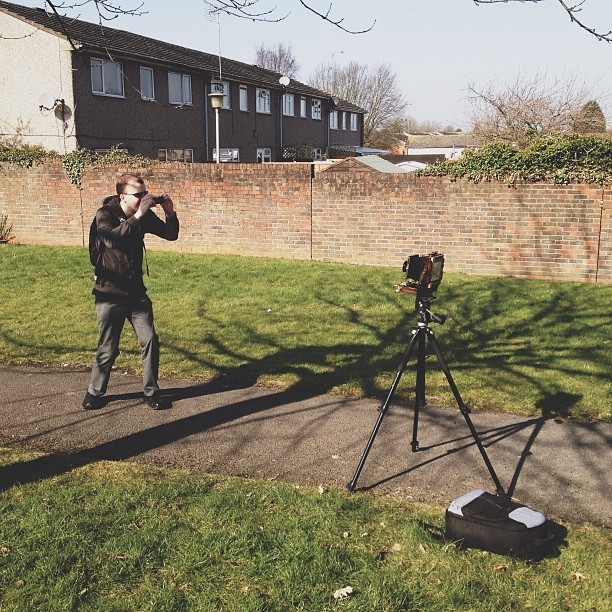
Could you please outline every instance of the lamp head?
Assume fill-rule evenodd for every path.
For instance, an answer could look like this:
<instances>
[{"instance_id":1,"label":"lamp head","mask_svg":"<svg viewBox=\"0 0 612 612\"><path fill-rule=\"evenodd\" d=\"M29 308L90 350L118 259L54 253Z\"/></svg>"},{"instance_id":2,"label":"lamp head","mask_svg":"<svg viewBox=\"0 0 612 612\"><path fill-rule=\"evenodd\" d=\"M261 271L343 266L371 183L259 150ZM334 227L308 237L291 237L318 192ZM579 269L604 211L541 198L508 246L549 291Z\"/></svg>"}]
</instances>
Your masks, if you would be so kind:
<instances>
[{"instance_id":1,"label":"lamp head","mask_svg":"<svg viewBox=\"0 0 612 612\"><path fill-rule=\"evenodd\" d=\"M214 91L210 93L209 92L208 96L210 100L212 108L217 109L221 108L223 104L223 100L224 96L223 92Z\"/></svg>"}]
</instances>

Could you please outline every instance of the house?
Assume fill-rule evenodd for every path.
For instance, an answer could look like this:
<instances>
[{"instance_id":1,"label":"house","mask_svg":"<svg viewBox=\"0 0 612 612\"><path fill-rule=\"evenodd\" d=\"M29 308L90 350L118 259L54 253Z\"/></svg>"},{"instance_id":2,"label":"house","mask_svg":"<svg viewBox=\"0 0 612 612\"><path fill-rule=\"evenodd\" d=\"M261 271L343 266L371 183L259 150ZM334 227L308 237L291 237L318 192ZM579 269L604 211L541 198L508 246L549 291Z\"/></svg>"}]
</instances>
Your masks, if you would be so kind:
<instances>
[{"instance_id":1,"label":"house","mask_svg":"<svg viewBox=\"0 0 612 612\"><path fill-rule=\"evenodd\" d=\"M321 171L332 172L355 173L371 173L376 172L380 173L393 174L405 173L409 171L376 155L364 155L366 156L350 157L338 161L326 167L321 168Z\"/></svg>"},{"instance_id":2,"label":"house","mask_svg":"<svg viewBox=\"0 0 612 612\"><path fill-rule=\"evenodd\" d=\"M465 148L475 149L482 145L483 139L470 132L455 131L457 132L447 132L404 134L404 139L398 140L390 155L384 157L390 161L397 163L408 161L429 164L447 159L457 159Z\"/></svg>"},{"instance_id":3,"label":"house","mask_svg":"<svg viewBox=\"0 0 612 612\"><path fill-rule=\"evenodd\" d=\"M330 146L362 146L364 109L266 69L131 33L0 0L0 142L35 144L63 153L82 147L100 152L115 147L162 161L204 162L216 160L216 121L208 94L223 93L222 104L218 112L220 161L253 162L306 160L323 158Z\"/></svg>"}]
</instances>

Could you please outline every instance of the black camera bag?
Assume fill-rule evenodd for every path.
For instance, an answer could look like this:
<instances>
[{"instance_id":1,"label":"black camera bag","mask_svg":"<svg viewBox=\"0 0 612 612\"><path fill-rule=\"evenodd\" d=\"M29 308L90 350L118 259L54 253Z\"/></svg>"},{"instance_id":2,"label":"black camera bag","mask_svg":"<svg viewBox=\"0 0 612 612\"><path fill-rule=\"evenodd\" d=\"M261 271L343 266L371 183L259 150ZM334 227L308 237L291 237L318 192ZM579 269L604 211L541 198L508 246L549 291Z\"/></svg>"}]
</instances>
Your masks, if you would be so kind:
<instances>
[{"instance_id":1,"label":"black camera bag","mask_svg":"<svg viewBox=\"0 0 612 612\"><path fill-rule=\"evenodd\" d=\"M541 556L544 546L548 539L548 529L546 519L544 515L518 503L477 489L458 498L452 502L446 512L446 538L457 543L461 547L477 548L501 554L514 556L526 559L533 559Z\"/></svg>"}]
</instances>

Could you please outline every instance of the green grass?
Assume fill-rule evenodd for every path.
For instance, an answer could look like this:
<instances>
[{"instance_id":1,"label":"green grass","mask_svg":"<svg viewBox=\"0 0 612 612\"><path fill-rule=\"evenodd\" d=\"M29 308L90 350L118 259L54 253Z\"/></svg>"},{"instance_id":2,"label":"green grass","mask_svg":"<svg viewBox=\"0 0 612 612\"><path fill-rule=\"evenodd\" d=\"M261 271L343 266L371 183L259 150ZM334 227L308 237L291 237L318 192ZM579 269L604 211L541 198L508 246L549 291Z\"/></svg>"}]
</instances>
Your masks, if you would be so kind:
<instances>
[{"instance_id":1,"label":"green grass","mask_svg":"<svg viewBox=\"0 0 612 612\"><path fill-rule=\"evenodd\" d=\"M546 611L608 609L611 595L609 577L612 555L609 531L585 525L569 527L566 544L556 556L533 563L476 550L461 550L441 538L445 516L440 508L332 489L323 490L273 482L215 477L130 463L97 462L75 466L69 457L43 455L25 450L0 449L0 609L9 611L38 610L162 611L195 610L253 611L266 610L433 610L531 610ZM353 596L338 602L333 592L347 586L354 588Z\"/></svg>"},{"instance_id":2,"label":"green grass","mask_svg":"<svg viewBox=\"0 0 612 612\"><path fill-rule=\"evenodd\" d=\"M383 396L390 385L415 320L414 297L393 292L392 284L403 279L399 261L397 269L272 259L149 252L151 275L146 281L155 306L156 326L162 342L161 376L207 380L222 372L253 382L320 393L333 392L359 396ZM612 286L446 273L433 309L449 316L445 326L433 326L465 402L473 409L508 411L531 416L571 416L582 419L612 420L612 371L610 355L612 338ZM84 248L11 245L0 248L0 361L13 364L89 366L98 339L91 291L92 271ZM453 405L453 397L433 357L428 357L427 399L440 405ZM140 373L139 350L131 329L125 331L116 367L122 371ZM413 396L414 372L408 369L397 392L406 399Z\"/></svg>"}]
</instances>

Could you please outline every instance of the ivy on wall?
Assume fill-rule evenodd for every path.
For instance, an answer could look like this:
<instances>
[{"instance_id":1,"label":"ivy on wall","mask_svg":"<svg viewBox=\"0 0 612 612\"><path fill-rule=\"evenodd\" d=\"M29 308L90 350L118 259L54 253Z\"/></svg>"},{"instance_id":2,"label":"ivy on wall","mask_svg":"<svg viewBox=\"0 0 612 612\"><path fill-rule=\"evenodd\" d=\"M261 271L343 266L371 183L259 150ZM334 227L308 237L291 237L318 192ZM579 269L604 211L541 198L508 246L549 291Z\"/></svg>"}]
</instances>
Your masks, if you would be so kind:
<instances>
[{"instance_id":1,"label":"ivy on wall","mask_svg":"<svg viewBox=\"0 0 612 612\"><path fill-rule=\"evenodd\" d=\"M569 134L557 134L549 136L532 139L526 147L520 149L509 143L495 142L486 144L478 150L466 149L459 159L440 162L417 172L419 176L447 176L453 179L464 178L474 181L492 180L507 181L551 182L557 184L582 183L594 183L604 186L612 184L612 138L604 136Z\"/></svg>"},{"instance_id":2,"label":"ivy on wall","mask_svg":"<svg viewBox=\"0 0 612 612\"><path fill-rule=\"evenodd\" d=\"M34 146L25 145L17 147L0 146L0 162L12 163L21 167L29 168L36 164L44 162L45 160L55 156L55 153L49 152L39 146Z\"/></svg>"},{"instance_id":3,"label":"ivy on wall","mask_svg":"<svg viewBox=\"0 0 612 612\"><path fill-rule=\"evenodd\" d=\"M80 189L82 185L82 179L86 169L98 165L126 165L149 166L156 161L139 155L131 155L124 150L114 147L109 151L102 154L98 154L86 149L78 149L62 157L62 164L72 184Z\"/></svg>"},{"instance_id":4,"label":"ivy on wall","mask_svg":"<svg viewBox=\"0 0 612 612\"><path fill-rule=\"evenodd\" d=\"M156 161L139 155L131 155L124 150L114 147L104 154L98 154L86 149L78 149L63 156L38 146L23 145L16 147L0 147L0 162L16 164L21 167L28 168L52 159L61 159L61 163L69 178L71 183L80 189L82 185L82 178L87 168L99 165L117 165L150 166Z\"/></svg>"}]
</instances>

